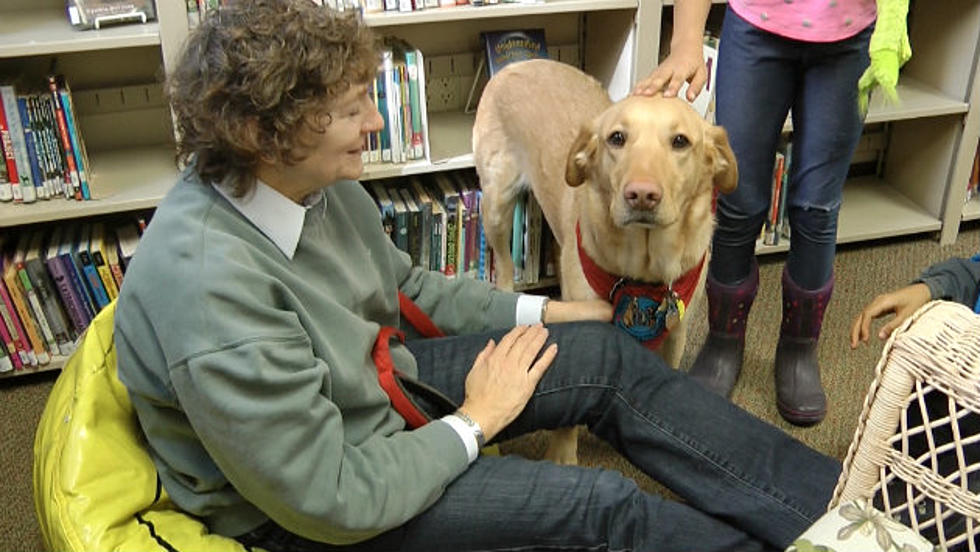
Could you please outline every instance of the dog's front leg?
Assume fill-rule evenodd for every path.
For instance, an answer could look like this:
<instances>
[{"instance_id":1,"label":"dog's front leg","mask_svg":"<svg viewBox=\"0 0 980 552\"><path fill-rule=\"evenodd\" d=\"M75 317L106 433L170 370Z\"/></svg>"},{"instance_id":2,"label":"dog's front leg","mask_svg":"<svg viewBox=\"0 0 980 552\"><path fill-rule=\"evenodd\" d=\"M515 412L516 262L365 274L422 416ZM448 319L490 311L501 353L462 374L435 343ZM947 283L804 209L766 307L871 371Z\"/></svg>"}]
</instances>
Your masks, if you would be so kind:
<instances>
[{"instance_id":1,"label":"dog's front leg","mask_svg":"<svg viewBox=\"0 0 980 552\"><path fill-rule=\"evenodd\" d=\"M680 323L669 332L661 347L660 352L666 363L675 369L679 369L686 343L686 339L687 327L686 323Z\"/></svg>"}]
</instances>

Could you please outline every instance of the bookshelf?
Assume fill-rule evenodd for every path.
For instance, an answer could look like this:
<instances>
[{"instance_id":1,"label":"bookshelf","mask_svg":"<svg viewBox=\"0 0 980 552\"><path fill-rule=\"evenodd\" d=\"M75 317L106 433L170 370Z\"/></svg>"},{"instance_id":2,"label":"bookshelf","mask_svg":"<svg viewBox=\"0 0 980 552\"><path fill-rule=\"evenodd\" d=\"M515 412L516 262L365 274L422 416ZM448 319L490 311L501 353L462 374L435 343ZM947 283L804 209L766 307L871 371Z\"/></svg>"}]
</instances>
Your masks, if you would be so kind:
<instances>
[{"instance_id":1,"label":"bookshelf","mask_svg":"<svg viewBox=\"0 0 980 552\"><path fill-rule=\"evenodd\" d=\"M838 244L922 233L937 233L940 245L955 242L961 221L980 219L980 201L966 202L966 187L980 129L980 80L978 68L978 53L980 45L980 3L976 0L952 0L936 3L919 0L912 2L909 13L909 32L914 55L902 70L898 87L899 104L886 103L879 94L873 95L866 123L887 123L889 131L879 178L856 178L845 185L838 231ZM672 19L674 0L654 0L652 10L660 13L650 16L667 29ZM726 7L724 0L714 0L708 26L720 21ZM759 254L785 252L789 244L767 246L760 242L756 249ZM660 60L660 48L670 42L658 40L654 45ZM783 131L790 132L793 125L788 121Z\"/></svg>"},{"instance_id":2,"label":"bookshelf","mask_svg":"<svg viewBox=\"0 0 980 552\"><path fill-rule=\"evenodd\" d=\"M84 202L56 200L25 206L0 203L0 232L12 231L21 226L146 209L156 206L175 180L173 132L169 109L162 100L161 77L174 62L189 28L183 2L157 2L157 20L143 25L126 25L95 31L73 31L65 20L63 0L5 0L0 7L0 81L54 70L65 74L80 103L80 120L92 165L93 200ZM914 55L901 74L898 106L873 99L867 123L887 123L889 133L883 173L879 177L855 179L846 185L838 236L840 244L934 231L943 245L955 240L961 221L980 219L980 202L964 203L965 187L980 131L980 90L977 67L980 48L980 0L914 1L910 12L910 31ZM549 42L605 85L614 99L626 96L632 84L655 68L676 0L548 0L534 4L502 4L482 7L462 6L405 13L367 14L364 20L380 34L395 34L425 52L428 82L444 85L438 97L430 85L429 116L431 160L394 165L367 165L364 181L473 168L470 135L474 115L462 110L481 52L480 31L544 27ZM725 0L713 0L711 21L716 21ZM760 253L786 251L784 245L758 248ZM59 369L65 359L57 358L46 369Z\"/></svg>"}]
</instances>

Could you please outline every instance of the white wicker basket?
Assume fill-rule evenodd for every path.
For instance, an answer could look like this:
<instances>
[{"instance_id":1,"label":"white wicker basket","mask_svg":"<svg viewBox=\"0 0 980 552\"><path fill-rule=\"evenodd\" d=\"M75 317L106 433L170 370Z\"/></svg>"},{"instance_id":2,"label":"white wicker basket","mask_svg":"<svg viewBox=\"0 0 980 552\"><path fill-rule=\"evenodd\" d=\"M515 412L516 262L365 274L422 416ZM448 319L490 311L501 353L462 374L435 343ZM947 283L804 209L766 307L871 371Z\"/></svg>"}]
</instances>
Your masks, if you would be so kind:
<instances>
[{"instance_id":1,"label":"white wicker basket","mask_svg":"<svg viewBox=\"0 0 980 552\"><path fill-rule=\"evenodd\" d=\"M858 498L871 498L877 508L900 520L944 549L977 551L980 532L980 497L975 491L980 481L980 430L980 318L964 305L943 301L934 301L924 306L894 332L885 345L836 489L830 506Z\"/></svg>"}]
</instances>

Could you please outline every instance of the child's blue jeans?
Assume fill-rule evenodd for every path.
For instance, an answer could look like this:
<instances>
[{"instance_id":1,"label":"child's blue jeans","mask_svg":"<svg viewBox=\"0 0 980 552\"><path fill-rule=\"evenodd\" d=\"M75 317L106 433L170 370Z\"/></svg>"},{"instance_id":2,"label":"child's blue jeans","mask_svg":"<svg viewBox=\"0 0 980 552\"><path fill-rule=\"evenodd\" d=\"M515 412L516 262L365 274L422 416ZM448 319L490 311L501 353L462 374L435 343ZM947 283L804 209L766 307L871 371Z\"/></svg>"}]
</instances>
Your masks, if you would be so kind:
<instances>
[{"instance_id":1,"label":"child's blue jeans","mask_svg":"<svg viewBox=\"0 0 980 552\"><path fill-rule=\"evenodd\" d=\"M790 175L787 194L787 214L791 230L790 250L787 263L791 279L805 289L820 289L831 276L836 245L837 223L844 181L864 124L858 110L857 81L869 64L868 45L873 25L842 41L826 43L813 43L787 39L757 28L729 9L725 16L720 44L716 92L716 120L726 130L738 164L738 187L733 193L719 197L710 273L715 280L726 285L738 283L748 276L756 242L770 208L774 159L784 122L791 108L793 128Z\"/></svg>"}]
</instances>

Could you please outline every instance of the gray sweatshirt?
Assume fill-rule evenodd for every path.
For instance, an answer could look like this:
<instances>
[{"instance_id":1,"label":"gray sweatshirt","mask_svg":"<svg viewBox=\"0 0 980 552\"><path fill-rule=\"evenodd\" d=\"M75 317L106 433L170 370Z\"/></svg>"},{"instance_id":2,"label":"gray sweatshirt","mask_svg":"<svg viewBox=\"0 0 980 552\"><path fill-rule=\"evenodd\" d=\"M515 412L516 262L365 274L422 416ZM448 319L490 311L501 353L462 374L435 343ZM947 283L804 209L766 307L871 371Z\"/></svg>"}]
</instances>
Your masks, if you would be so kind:
<instances>
[{"instance_id":1,"label":"gray sweatshirt","mask_svg":"<svg viewBox=\"0 0 980 552\"><path fill-rule=\"evenodd\" d=\"M377 207L358 182L344 181L331 185L299 218L292 256L220 194L188 170L158 208L126 273L114 318L119 377L128 389L164 487L179 507L204 519L212 531L233 537L253 529L271 518L290 531L311 539L340 544L361 541L404 523L432 504L468 464L464 443L449 424L438 420L409 432L379 385L370 353L380 325L399 326L398 289L410 297L447 333L465 333L514 326L517 294L499 292L487 284L464 278L452 280L411 266L409 257L397 249L383 231ZM392 340L392 356L397 368L410 375L417 375L415 360L406 348Z\"/></svg>"}]
</instances>

